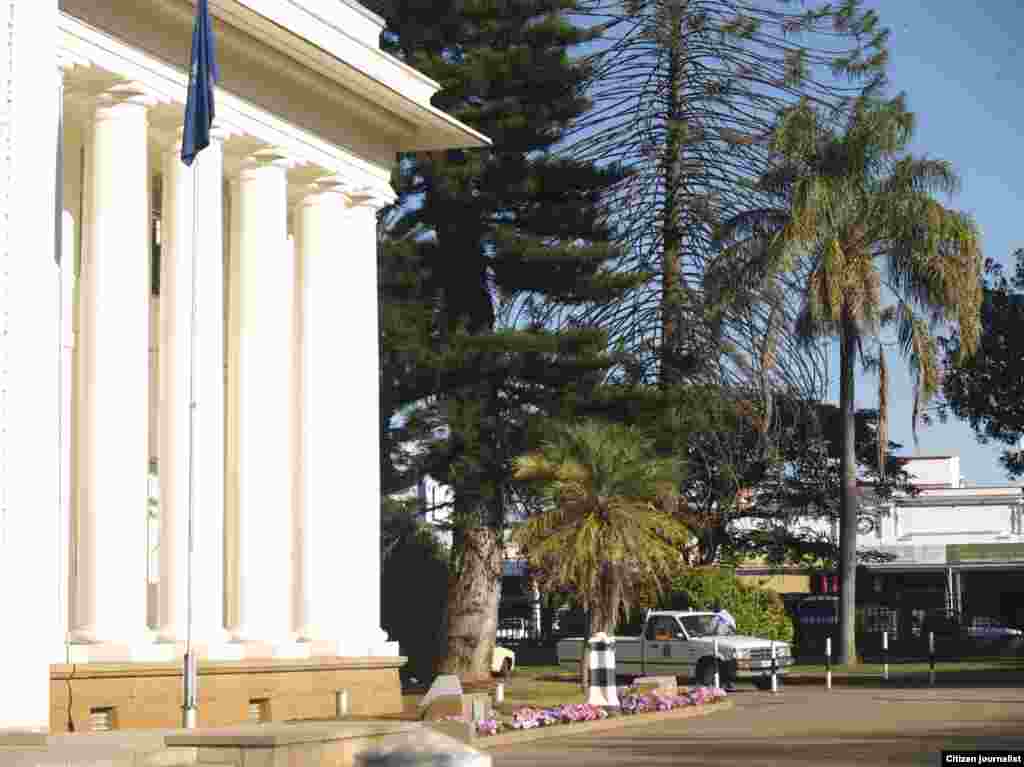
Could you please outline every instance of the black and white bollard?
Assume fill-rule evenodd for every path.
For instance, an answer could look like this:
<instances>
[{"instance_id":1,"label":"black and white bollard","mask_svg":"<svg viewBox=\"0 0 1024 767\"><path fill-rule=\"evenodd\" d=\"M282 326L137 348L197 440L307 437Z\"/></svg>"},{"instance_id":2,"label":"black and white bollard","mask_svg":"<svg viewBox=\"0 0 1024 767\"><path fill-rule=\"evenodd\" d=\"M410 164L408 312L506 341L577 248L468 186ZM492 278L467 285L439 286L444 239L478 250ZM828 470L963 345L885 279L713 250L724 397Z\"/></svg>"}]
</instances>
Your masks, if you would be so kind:
<instances>
[{"instance_id":1,"label":"black and white bollard","mask_svg":"<svg viewBox=\"0 0 1024 767\"><path fill-rule=\"evenodd\" d=\"M934 632L929 632L929 684L934 686L935 680L935 655Z\"/></svg>"},{"instance_id":2,"label":"black and white bollard","mask_svg":"<svg viewBox=\"0 0 1024 767\"><path fill-rule=\"evenodd\" d=\"M888 636L888 631L884 631L882 635L883 674L883 681L889 681L889 659Z\"/></svg>"},{"instance_id":3,"label":"black and white bollard","mask_svg":"<svg viewBox=\"0 0 1024 767\"><path fill-rule=\"evenodd\" d=\"M778 692L778 680L777 671L776 650L775 641L771 640L770 644L771 660L771 690L773 694Z\"/></svg>"},{"instance_id":4,"label":"black and white bollard","mask_svg":"<svg viewBox=\"0 0 1024 767\"><path fill-rule=\"evenodd\" d=\"M826 637L825 663L826 677L826 688L831 691L832 685L831 656L832 652L831 643L831 637Z\"/></svg>"},{"instance_id":5,"label":"black and white bollard","mask_svg":"<svg viewBox=\"0 0 1024 767\"><path fill-rule=\"evenodd\" d=\"M716 638L713 642L714 666L714 689L720 689L721 686L720 681L720 665L718 641Z\"/></svg>"},{"instance_id":6,"label":"black and white bollard","mask_svg":"<svg viewBox=\"0 0 1024 767\"><path fill-rule=\"evenodd\" d=\"M615 640L602 632L589 639L590 651L590 680L588 694L588 703L597 706L618 708L620 704L617 695L615 661Z\"/></svg>"}]
</instances>

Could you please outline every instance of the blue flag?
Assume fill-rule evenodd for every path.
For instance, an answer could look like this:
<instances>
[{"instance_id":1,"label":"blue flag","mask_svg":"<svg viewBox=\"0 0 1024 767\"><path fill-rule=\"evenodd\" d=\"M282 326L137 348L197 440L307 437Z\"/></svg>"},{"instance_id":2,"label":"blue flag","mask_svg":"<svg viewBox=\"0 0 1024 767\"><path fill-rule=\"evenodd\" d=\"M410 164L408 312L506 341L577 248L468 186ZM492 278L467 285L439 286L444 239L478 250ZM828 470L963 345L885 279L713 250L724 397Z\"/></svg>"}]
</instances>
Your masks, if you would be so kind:
<instances>
[{"instance_id":1,"label":"blue flag","mask_svg":"<svg viewBox=\"0 0 1024 767\"><path fill-rule=\"evenodd\" d=\"M209 145L209 136L215 113L213 84L219 81L219 72L216 61L214 36L206 0L197 0L196 14L193 31L188 92L183 135L181 157L183 163L189 167L198 153Z\"/></svg>"}]
</instances>

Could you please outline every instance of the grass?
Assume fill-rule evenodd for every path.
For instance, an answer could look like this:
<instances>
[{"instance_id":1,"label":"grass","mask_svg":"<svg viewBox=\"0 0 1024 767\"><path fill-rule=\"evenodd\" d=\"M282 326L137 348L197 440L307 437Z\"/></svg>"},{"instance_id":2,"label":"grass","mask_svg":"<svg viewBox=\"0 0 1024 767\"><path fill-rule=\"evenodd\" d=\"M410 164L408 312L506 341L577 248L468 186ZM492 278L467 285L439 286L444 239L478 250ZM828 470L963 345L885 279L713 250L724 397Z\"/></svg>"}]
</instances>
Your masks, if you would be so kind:
<instances>
[{"instance_id":1,"label":"grass","mask_svg":"<svg viewBox=\"0 0 1024 767\"><path fill-rule=\"evenodd\" d=\"M503 713L511 713L514 709L527 705L538 707L550 707L566 703L579 703L585 701L585 694L580 687L577 674L568 673L556 666L519 667L505 685L505 703L497 708Z\"/></svg>"}]
</instances>

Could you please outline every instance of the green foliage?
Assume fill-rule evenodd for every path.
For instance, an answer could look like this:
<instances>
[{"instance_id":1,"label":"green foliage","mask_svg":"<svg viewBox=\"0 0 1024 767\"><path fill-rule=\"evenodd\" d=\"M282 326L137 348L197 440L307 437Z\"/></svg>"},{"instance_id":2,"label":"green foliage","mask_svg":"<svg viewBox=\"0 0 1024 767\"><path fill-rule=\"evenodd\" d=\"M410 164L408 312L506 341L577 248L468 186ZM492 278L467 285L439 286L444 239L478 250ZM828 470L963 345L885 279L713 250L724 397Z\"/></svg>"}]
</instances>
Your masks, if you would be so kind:
<instances>
[{"instance_id":1,"label":"green foliage","mask_svg":"<svg viewBox=\"0 0 1024 767\"><path fill-rule=\"evenodd\" d=\"M717 602L736 619L737 633L790 642L793 637L793 622L785 610L782 598L775 591L740 581L733 570L726 568L702 568L679 574L671 581L667 609L711 609Z\"/></svg>"},{"instance_id":2,"label":"green foliage","mask_svg":"<svg viewBox=\"0 0 1024 767\"><path fill-rule=\"evenodd\" d=\"M770 143L777 156L773 168L762 178L762 187L774 189L785 204L772 215L743 213L723 229L731 241L725 251L740 259L745 256L775 268L804 262L807 276L799 327L806 340L836 336L840 342L840 402L843 450L840 455L840 570L843 583L839 654L840 663L855 657L854 608L857 518L856 455L854 439L855 367L859 359L864 368L879 370L879 446L887 443L887 377L882 330L895 330L898 349L909 363L914 383L912 422L914 438L921 408L935 395L939 385L937 347L933 329L941 322L957 323L962 354L969 354L977 344L980 329L981 279L980 234L970 216L942 205L935 196L955 193L959 180L949 163L907 153L915 122L902 94L889 100L867 95L853 102L840 129L834 114L824 114L808 100L782 112ZM882 285L886 286L895 303L883 306Z\"/></svg>"},{"instance_id":3,"label":"green foliage","mask_svg":"<svg viewBox=\"0 0 1024 767\"><path fill-rule=\"evenodd\" d=\"M1024 431L1024 400L1020 395L1024 388L1024 290L1024 248L1014 252L1015 266L1013 277L1007 278L1001 265L991 260L986 263L984 297L981 313L981 339L974 354L963 355L960 334L955 332L940 340L945 362L943 385L944 402L939 413L944 418L950 410L957 417L968 420L980 443L998 442L1012 447L1003 451L1000 460L1010 477L1024 476L1024 455L1018 446Z\"/></svg>"},{"instance_id":4,"label":"green foliage","mask_svg":"<svg viewBox=\"0 0 1024 767\"><path fill-rule=\"evenodd\" d=\"M617 165L556 157L552 150L563 139L567 126L590 107L582 91L591 71L586 59L569 57L572 47L596 39L603 29L575 27L570 18L578 3L522 0L513 3L397 0L380 9L387 23L381 47L442 85L431 104L490 137L492 146L403 154L393 181L400 202L383 216L380 255L382 278L382 401L388 410L381 425L392 475L427 472L453 489L454 555L449 559L453 586L447 621L461 621L456 632L485 645L500 582L500 563L466 554L467 540L498 540L516 496L511 479L513 457L532 448L533 421L560 414L566 402L585 397L611 364L605 334L588 325L555 330L533 311L542 300L564 307L612 302L637 282L626 270L611 271L607 264L619 254L600 198L624 177ZM471 660L449 635L448 670L476 674L486 651L474 652ZM414 410L397 429L390 416L403 408ZM402 455L401 444L418 443L418 456Z\"/></svg>"},{"instance_id":5,"label":"green foliage","mask_svg":"<svg viewBox=\"0 0 1024 767\"><path fill-rule=\"evenodd\" d=\"M673 496L679 481L678 461L656 457L651 441L635 428L591 421L563 427L537 451L517 460L517 480L537 483L545 503L543 512L531 518L513 532L513 539L519 544L545 585L572 588L585 604L595 609L597 630L610 630L621 605L628 605L637 586L659 582L679 565L679 549L689 532L667 509L663 499Z\"/></svg>"},{"instance_id":6,"label":"green foliage","mask_svg":"<svg viewBox=\"0 0 1024 767\"><path fill-rule=\"evenodd\" d=\"M441 619L447 594L447 552L429 528L415 519L410 505L387 500L382 508L381 615L382 627L394 641L398 641L401 653L409 659L402 673L425 681L431 679L440 646Z\"/></svg>"},{"instance_id":7,"label":"green foliage","mask_svg":"<svg viewBox=\"0 0 1024 767\"><path fill-rule=\"evenodd\" d=\"M806 100L838 112L853 98L880 88L885 82L888 31L880 25L877 12L858 0L830 3L783 0L674 2L667 0L591 0L587 15L604 21L609 33L592 48L593 71L587 91L595 107L576 122L566 153L571 157L618 161L630 174L604 198L624 249L619 267L651 274L630 296L627 308L588 307L576 313L552 312L558 321L581 317L599 322L635 361L630 377L659 384L701 381L748 387L766 377L773 389L799 389L807 396L822 396L826 383L820 375L820 349L794 343L799 293L806 276L785 270L761 271L737 258L721 258L717 230L742 211L765 211L774 205L772 192L753 183L771 166L772 151L767 140L779 112Z\"/></svg>"}]
</instances>

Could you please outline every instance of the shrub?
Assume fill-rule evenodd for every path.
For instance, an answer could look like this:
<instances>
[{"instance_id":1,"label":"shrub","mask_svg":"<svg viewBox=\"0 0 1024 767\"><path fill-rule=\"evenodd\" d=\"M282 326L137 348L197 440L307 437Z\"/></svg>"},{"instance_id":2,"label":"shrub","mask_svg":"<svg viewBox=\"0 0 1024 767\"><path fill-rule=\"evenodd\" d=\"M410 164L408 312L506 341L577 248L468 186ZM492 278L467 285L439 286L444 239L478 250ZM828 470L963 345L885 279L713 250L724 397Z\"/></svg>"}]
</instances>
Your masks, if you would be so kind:
<instances>
[{"instance_id":1,"label":"shrub","mask_svg":"<svg viewBox=\"0 0 1024 767\"><path fill-rule=\"evenodd\" d=\"M653 608L681 610L691 609L696 610L710 609L716 601L735 618L738 633L791 642L793 638L793 623L786 611L781 597L774 591L740 581L731 568L701 568L687 571L678 575L667 585L665 595L655 604L646 605ZM642 619L642 611L637 611L630 615L623 633L638 633Z\"/></svg>"},{"instance_id":2,"label":"shrub","mask_svg":"<svg viewBox=\"0 0 1024 767\"><path fill-rule=\"evenodd\" d=\"M432 680L434 665L440 651L441 618L447 597L447 553L428 528L397 513L384 516L382 533L387 545L382 553L381 574L381 623L392 641L398 641L401 654L409 659L402 671L403 677L415 677L425 682Z\"/></svg>"}]
</instances>

